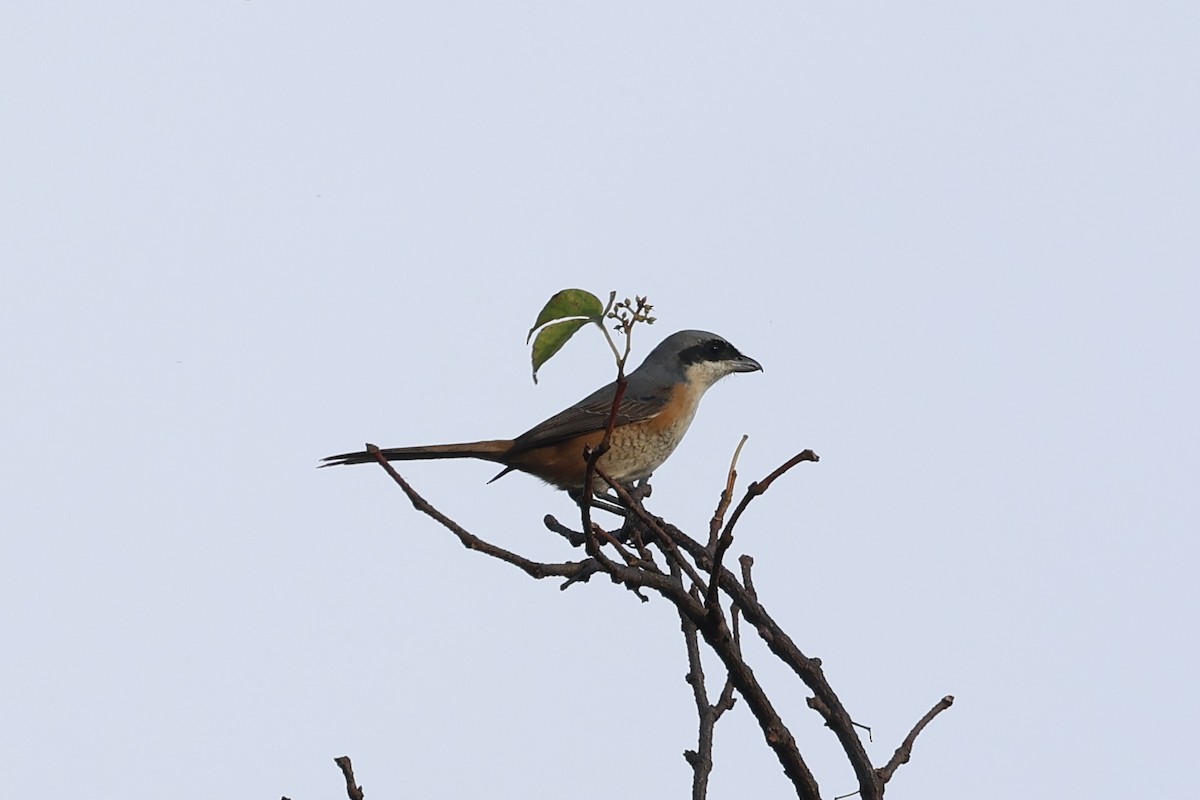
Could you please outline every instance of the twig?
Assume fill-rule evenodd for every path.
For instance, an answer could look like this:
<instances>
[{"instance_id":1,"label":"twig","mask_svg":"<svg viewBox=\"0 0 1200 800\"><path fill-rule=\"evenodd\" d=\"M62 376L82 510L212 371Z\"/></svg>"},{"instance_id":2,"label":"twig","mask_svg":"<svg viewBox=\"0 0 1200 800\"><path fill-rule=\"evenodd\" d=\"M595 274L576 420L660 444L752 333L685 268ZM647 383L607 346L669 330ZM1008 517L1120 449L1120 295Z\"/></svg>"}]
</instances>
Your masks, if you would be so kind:
<instances>
[{"instance_id":1,"label":"twig","mask_svg":"<svg viewBox=\"0 0 1200 800\"><path fill-rule=\"evenodd\" d=\"M774 752L801 800L819 800L820 794L815 778L800 753L795 739L777 713L751 668L742 657L740 651L722 617L709 614L707 609L699 602L680 603L676 601L677 609L686 614L724 664L732 685L743 698L758 722L768 745Z\"/></svg>"},{"instance_id":2,"label":"twig","mask_svg":"<svg viewBox=\"0 0 1200 800\"><path fill-rule=\"evenodd\" d=\"M741 451L748 439L748 435L743 435L733 454L727 476L726 485L720 496L715 512L710 522L708 547L711 551L716 545L717 537L723 523L725 514L732 500L732 495L737 476L736 467Z\"/></svg>"},{"instance_id":3,"label":"twig","mask_svg":"<svg viewBox=\"0 0 1200 800\"><path fill-rule=\"evenodd\" d=\"M613 535L597 526L593 526L597 535L613 546L622 557L628 567L644 570L648 572L658 572L657 568L651 564L644 563L627 550ZM648 598L640 590L639 585L624 583L625 587L643 602L648 602ZM596 561L603 567L604 556L598 552Z\"/></svg>"},{"instance_id":4,"label":"twig","mask_svg":"<svg viewBox=\"0 0 1200 800\"><path fill-rule=\"evenodd\" d=\"M683 755L693 769L692 800L706 800L709 777L713 766L712 753L714 728L718 715L708 700L700 652L698 628L681 611L680 618L688 658L688 672L684 680L691 686L698 716L699 730L696 750L686 750Z\"/></svg>"},{"instance_id":5,"label":"twig","mask_svg":"<svg viewBox=\"0 0 1200 800\"><path fill-rule=\"evenodd\" d=\"M537 562L506 550L483 540L467 531L454 521L431 505L408 484L382 455L377 446L367 443L366 450L372 454L393 480L404 492L415 508L433 519L456 535L465 548L493 557L517 567L536 579L551 577L562 577L585 580L579 576L595 571L590 559L578 562L550 563Z\"/></svg>"},{"instance_id":6,"label":"twig","mask_svg":"<svg viewBox=\"0 0 1200 800\"><path fill-rule=\"evenodd\" d=\"M752 556L746 554L739 558L743 579L743 583L748 594L752 598L757 602L757 594L753 584L751 572L754 561Z\"/></svg>"},{"instance_id":7,"label":"twig","mask_svg":"<svg viewBox=\"0 0 1200 800\"><path fill-rule=\"evenodd\" d=\"M364 796L361 786L357 785L354 775L351 760L348 756L342 756L334 759L335 763L341 770L346 782L347 793L349 800L363 800Z\"/></svg>"},{"instance_id":8,"label":"twig","mask_svg":"<svg viewBox=\"0 0 1200 800\"><path fill-rule=\"evenodd\" d=\"M620 407L628 384L625 372L625 366L632 347L632 333L635 325L640 322L651 324L656 320L648 314L653 308L646 297L635 296L635 303L627 298L619 303L615 303L616 291L610 294L609 300L600 319L596 321L616 359L617 373L615 392L602 439L593 450L585 445L583 455L586 463L583 490L580 498L582 529L588 540L587 545L590 550L599 548L594 544L590 515L590 507L593 496L592 484L599 459L609 450ZM604 323L603 319L616 319L616 329L624 333L625 345L623 354L619 353Z\"/></svg>"},{"instance_id":9,"label":"twig","mask_svg":"<svg viewBox=\"0 0 1200 800\"><path fill-rule=\"evenodd\" d=\"M552 514L546 514L542 520L547 529L562 536L574 547L579 547L585 543L586 538L581 532L575 531L562 524Z\"/></svg>"},{"instance_id":10,"label":"twig","mask_svg":"<svg viewBox=\"0 0 1200 800\"><path fill-rule=\"evenodd\" d=\"M560 591L566 590L572 585L579 582L588 582L592 574L602 570L599 564L595 559L589 559L583 563L586 568L582 569L576 574L568 578L564 583L560 585Z\"/></svg>"},{"instance_id":11,"label":"twig","mask_svg":"<svg viewBox=\"0 0 1200 800\"><path fill-rule=\"evenodd\" d=\"M804 461L817 462L820 458L812 450L806 449L782 465L761 481L751 483L747 488L745 495L736 508L717 541L713 555L713 573L720 573L724 556L732 544L734 527L753 498L765 493L773 482L793 467ZM717 603L717 584L715 580L710 586L707 603L711 609Z\"/></svg>"},{"instance_id":12,"label":"twig","mask_svg":"<svg viewBox=\"0 0 1200 800\"><path fill-rule=\"evenodd\" d=\"M581 511L582 529L588 540L588 548L592 547L593 535L590 512L593 493L592 483L598 467L598 460L608 451L618 415L618 411L627 386L627 381L624 373L622 360L618 365L618 374L615 393L602 439L595 448L590 448L585 445L582 455L585 461L584 483L579 502Z\"/></svg>"},{"instance_id":13,"label":"twig","mask_svg":"<svg viewBox=\"0 0 1200 800\"><path fill-rule=\"evenodd\" d=\"M702 800L706 799L708 779L713 767L712 754L715 726L721 716L735 705L733 681L728 675L716 702L710 705L707 695L706 683L699 646L697 626L681 612L681 629L684 635L689 667L685 680L693 689L693 695L698 714L699 728L697 749L684 751L684 757L693 768L693 800ZM732 633L735 646L740 646L737 607L732 608ZM699 592L694 586L692 592L693 598L699 602ZM673 574L679 575L678 567L673 567Z\"/></svg>"},{"instance_id":14,"label":"twig","mask_svg":"<svg viewBox=\"0 0 1200 800\"><path fill-rule=\"evenodd\" d=\"M659 570L658 566L653 557L653 554L646 545L639 529L635 526L629 526L628 516L625 525L621 531L628 534L628 540L632 542L637 550L641 559L656 570Z\"/></svg>"},{"instance_id":15,"label":"twig","mask_svg":"<svg viewBox=\"0 0 1200 800\"><path fill-rule=\"evenodd\" d=\"M693 584L703 592L707 591L706 583L692 565L681 556L670 534L660 527L652 527L656 535L665 556L681 567ZM653 526L654 522L638 501L634 499L628 490L617 482L597 465L596 472L601 478L612 487L622 501L638 516Z\"/></svg>"},{"instance_id":16,"label":"twig","mask_svg":"<svg viewBox=\"0 0 1200 800\"><path fill-rule=\"evenodd\" d=\"M613 534L593 524L593 529L596 535L614 548L623 559L627 565L638 567L643 566L639 557L635 556L627 549L622 544Z\"/></svg>"},{"instance_id":17,"label":"twig","mask_svg":"<svg viewBox=\"0 0 1200 800\"><path fill-rule=\"evenodd\" d=\"M928 724L939 714L950 707L954 702L954 696L947 695L937 703L919 720L900 745L887 763L876 771L881 781L886 784L891 778L900 765L908 762L911 756L911 751L917 737Z\"/></svg>"}]
</instances>

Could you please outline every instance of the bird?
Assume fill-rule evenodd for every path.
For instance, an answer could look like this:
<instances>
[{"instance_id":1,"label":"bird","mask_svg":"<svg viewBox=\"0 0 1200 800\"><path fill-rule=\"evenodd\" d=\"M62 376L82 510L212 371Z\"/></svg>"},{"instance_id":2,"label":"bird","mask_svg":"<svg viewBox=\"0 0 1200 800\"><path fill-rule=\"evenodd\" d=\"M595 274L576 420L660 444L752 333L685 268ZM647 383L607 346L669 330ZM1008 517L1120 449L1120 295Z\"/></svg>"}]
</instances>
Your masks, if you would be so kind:
<instances>
[{"instance_id":1,"label":"bird","mask_svg":"<svg viewBox=\"0 0 1200 800\"><path fill-rule=\"evenodd\" d=\"M622 486L647 478L673 453L691 424L703 394L720 379L730 374L761 371L762 366L719 335L699 330L683 330L666 337L627 378L627 384L618 409L608 451L601 456L596 465ZM504 465L492 482L514 470L528 473L578 498L583 495L586 470L585 448L594 449L603 439L617 388L616 380L515 438L448 444L389 448L378 451L388 461L467 458L479 459ZM325 467L376 462L375 455L365 450L325 457L318 466ZM603 495L609 488L602 478L593 475L592 494Z\"/></svg>"}]
</instances>

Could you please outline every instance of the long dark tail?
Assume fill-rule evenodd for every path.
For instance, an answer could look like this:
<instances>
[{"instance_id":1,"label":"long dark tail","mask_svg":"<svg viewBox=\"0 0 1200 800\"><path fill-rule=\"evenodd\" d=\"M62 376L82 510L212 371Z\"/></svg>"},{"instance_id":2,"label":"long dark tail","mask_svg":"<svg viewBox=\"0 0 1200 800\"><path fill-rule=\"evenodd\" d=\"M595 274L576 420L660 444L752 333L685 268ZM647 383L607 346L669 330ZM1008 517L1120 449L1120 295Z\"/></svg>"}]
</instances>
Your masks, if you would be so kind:
<instances>
[{"instance_id":1,"label":"long dark tail","mask_svg":"<svg viewBox=\"0 0 1200 800\"><path fill-rule=\"evenodd\" d=\"M478 442L381 449L381 453L387 461L465 458L475 458L494 462L503 463L505 454L513 447L513 440L488 440ZM375 463L376 457L365 450L357 452L340 454L323 458L319 467L368 463Z\"/></svg>"}]
</instances>

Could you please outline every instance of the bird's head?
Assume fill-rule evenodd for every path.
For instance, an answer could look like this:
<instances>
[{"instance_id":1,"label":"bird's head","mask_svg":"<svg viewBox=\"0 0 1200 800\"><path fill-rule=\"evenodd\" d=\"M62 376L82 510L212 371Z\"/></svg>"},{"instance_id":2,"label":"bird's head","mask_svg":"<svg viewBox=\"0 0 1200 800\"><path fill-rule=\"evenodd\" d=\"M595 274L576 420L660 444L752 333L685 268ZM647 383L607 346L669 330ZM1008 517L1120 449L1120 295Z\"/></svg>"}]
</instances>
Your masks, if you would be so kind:
<instances>
[{"instance_id":1,"label":"bird's head","mask_svg":"<svg viewBox=\"0 0 1200 800\"><path fill-rule=\"evenodd\" d=\"M702 389L706 389L727 375L739 372L762 371L762 366L757 361L743 354L733 345L721 336L706 331L688 330L675 333L663 340L646 358L639 370L648 368L661 369L677 375L682 375L688 383Z\"/></svg>"}]
</instances>

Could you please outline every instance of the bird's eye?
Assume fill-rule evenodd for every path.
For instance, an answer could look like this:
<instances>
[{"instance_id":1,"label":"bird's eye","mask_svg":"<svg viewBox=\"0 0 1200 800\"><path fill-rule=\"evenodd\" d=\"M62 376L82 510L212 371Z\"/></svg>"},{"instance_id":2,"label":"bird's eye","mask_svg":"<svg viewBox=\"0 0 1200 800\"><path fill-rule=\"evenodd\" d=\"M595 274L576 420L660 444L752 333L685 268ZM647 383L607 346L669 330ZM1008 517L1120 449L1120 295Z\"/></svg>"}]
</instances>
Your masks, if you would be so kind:
<instances>
[{"instance_id":1,"label":"bird's eye","mask_svg":"<svg viewBox=\"0 0 1200 800\"><path fill-rule=\"evenodd\" d=\"M718 355L722 352L722 348L721 343L714 341L710 342L707 348L709 353L714 355Z\"/></svg>"}]
</instances>

